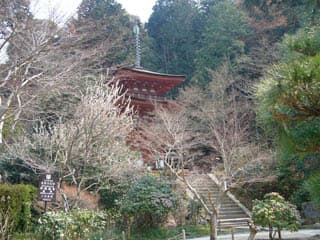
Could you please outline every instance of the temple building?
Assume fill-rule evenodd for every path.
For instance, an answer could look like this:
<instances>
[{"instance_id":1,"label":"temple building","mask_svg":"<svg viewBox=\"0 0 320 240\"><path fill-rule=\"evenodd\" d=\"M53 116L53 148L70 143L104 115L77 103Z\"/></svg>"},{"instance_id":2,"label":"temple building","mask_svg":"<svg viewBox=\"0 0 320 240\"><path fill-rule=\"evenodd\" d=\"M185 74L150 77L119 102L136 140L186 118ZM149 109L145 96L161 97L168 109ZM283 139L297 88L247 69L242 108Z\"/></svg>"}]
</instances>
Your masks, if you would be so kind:
<instances>
[{"instance_id":1,"label":"temple building","mask_svg":"<svg viewBox=\"0 0 320 240\"><path fill-rule=\"evenodd\" d=\"M137 119L147 118L153 115L152 113L155 109L155 105L167 108L171 107L167 98L168 93L176 87L184 82L186 76L180 75L172 75L149 71L146 70L141 67L141 52L139 35L140 31L138 24L134 28L136 39L135 43L136 49L135 68L121 67L115 70L111 84L118 84L121 86L126 98L130 98L130 103L131 105L137 113ZM155 164L156 160L152 157L145 144L139 142L139 139L143 138L142 132L139 128L139 124L137 124L136 129L128 138L128 143L135 149L141 152L143 160L145 165L151 166ZM148 123L152 122L152 118L150 118Z\"/></svg>"},{"instance_id":2,"label":"temple building","mask_svg":"<svg viewBox=\"0 0 320 240\"><path fill-rule=\"evenodd\" d=\"M131 105L137 113L137 120L144 118L148 119L149 123L152 122L152 113L155 109L156 105L167 108L170 108L170 103L166 97L169 92L179 85L185 80L185 76L181 75L171 75L148 71L141 68L128 68L124 67L122 68L118 68L114 73L112 84L118 84L122 87L122 91L124 92L126 97L130 98ZM128 138L128 142L132 147L132 148L137 150L142 154L143 164L153 169L157 167L158 162L152 155L146 146L138 140L144 137L143 136L139 127L139 123L136 124L136 129Z\"/></svg>"},{"instance_id":3,"label":"temple building","mask_svg":"<svg viewBox=\"0 0 320 240\"><path fill-rule=\"evenodd\" d=\"M125 92L127 97L130 97L132 106L138 112L139 116L144 116L150 113L154 110L155 104L164 105L168 104L166 97L167 93L169 92L180 84L185 80L185 76L181 75L171 75L148 71L141 68L120 68L115 71L114 78L113 82L120 84Z\"/></svg>"}]
</instances>

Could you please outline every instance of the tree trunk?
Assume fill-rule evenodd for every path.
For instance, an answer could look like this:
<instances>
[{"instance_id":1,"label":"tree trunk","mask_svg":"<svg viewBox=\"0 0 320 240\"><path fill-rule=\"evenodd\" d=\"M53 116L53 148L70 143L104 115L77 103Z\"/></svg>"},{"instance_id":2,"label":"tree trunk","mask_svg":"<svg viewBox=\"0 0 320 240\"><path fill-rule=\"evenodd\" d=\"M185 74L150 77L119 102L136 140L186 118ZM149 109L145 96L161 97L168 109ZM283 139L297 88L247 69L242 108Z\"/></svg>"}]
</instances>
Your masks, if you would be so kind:
<instances>
[{"instance_id":1,"label":"tree trunk","mask_svg":"<svg viewBox=\"0 0 320 240\"><path fill-rule=\"evenodd\" d=\"M1 116L0 123L0 144L4 143L3 142L3 132L4 122L2 117Z\"/></svg>"},{"instance_id":2,"label":"tree trunk","mask_svg":"<svg viewBox=\"0 0 320 240\"><path fill-rule=\"evenodd\" d=\"M282 240L281 231L281 230L278 226L278 234L279 240Z\"/></svg>"},{"instance_id":3,"label":"tree trunk","mask_svg":"<svg viewBox=\"0 0 320 240\"><path fill-rule=\"evenodd\" d=\"M131 238L131 231L133 222L130 216L128 218L127 235L127 239L130 240Z\"/></svg>"},{"instance_id":4,"label":"tree trunk","mask_svg":"<svg viewBox=\"0 0 320 240\"><path fill-rule=\"evenodd\" d=\"M258 231L256 227L252 221L248 223L250 231L250 236L249 234L248 240L255 240L255 237Z\"/></svg>"},{"instance_id":5,"label":"tree trunk","mask_svg":"<svg viewBox=\"0 0 320 240\"><path fill-rule=\"evenodd\" d=\"M4 124L5 114L1 112L2 111L4 111L4 106L2 104L2 97L0 97L0 143L1 145L3 142L3 130Z\"/></svg>"},{"instance_id":6,"label":"tree trunk","mask_svg":"<svg viewBox=\"0 0 320 240\"><path fill-rule=\"evenodd\" d=\"M214 212L210 214L210 240L217 240L217 227L218 229L217 222L217 214L215 210Z\"/></svg>"},{"instance_id":7,"label":"tree trunk","mask_svg":"<svg viewBox=\"0 0 320 240\"><path fill-rule=\"evenodd\" d=\"M273 240L273 229L270 225L269 227L269 239L272 240Z\"/></svg>"}]
</instances>

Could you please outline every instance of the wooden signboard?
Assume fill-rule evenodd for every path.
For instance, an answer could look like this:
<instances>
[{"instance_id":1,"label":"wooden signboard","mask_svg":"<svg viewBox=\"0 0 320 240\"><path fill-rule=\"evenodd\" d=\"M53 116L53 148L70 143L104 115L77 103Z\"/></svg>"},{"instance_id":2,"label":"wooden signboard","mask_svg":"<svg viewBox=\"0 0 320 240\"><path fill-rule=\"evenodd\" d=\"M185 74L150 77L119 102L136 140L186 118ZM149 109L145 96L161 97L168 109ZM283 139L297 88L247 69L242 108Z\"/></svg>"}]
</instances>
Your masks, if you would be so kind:
<instances>
[{"instance_id":1,"label":"wooden signboard","mask_svg":"<svg viewBox=\"0 0 320 240\"><path fill-rule=\"evenodd\" d=\"M39 192L39 199L40 201L49 202L54 202L56 199L57 181L55 181L55 180L51 174L45 174L45 175L41 177L40 181Z\"/></svg>"}]
</instances>

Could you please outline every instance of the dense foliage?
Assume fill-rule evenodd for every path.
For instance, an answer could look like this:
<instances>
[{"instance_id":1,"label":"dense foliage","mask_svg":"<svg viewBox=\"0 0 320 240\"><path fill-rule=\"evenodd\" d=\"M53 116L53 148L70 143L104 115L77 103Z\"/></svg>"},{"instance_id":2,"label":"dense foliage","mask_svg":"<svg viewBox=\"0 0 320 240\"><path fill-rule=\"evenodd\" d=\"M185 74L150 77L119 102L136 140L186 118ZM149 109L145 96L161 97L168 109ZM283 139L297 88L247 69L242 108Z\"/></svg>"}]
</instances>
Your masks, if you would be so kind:
<instances>
[{"instance_id":1,"label":"dense foliage","mask_svg":"<svg viewBox=\"0 0 320 240\"><path fill-rule=\"evenodd\" d=\"M31 221L31 207L36 197L36 188L30 185L20 185L0 184L0 221L1 228L7 229L5 231L1 231L1 239L6 239L13 232L22 231L26 231L30 227Z\"/></svg>"},{"instance_id":2,"label":"dense foliage","mask_svg":"<svg viewBox=\"0 0 320 240\"><path fill-rule=\"evenodd\" d=\"M195 1L191 0L179 0L175 1L167 0L159 0L153 8L153 12L147 24L148 34L154 40L150 50L155 53L156 58L154 62L155 62L154 70L166 73L181 74L185 74L190 78L194 70L194 65L193 61L195 56L195 52L199 44L199 37L201 26L199 23L200 19L199 13Z\"/></svg>"},{"instance_id":3,"label":"dense foliage","mask_svg":"<svg viewBox=\"0 0 320 240\"><path fill-rule=\"evenodd\" d=\"M316 173L315 173L307 179L304 186L306 190L310 193L312 202L316 205L320 206L320 173L318 172Z\"/></svg>"},{"instance_id":4,"label":"dense foliage","mask_svg":"<svg viewBox=\"0 0 320 240\"><path fill-rule=\"evenodd\" d=\"M151 175L148 175L141 178L134 182L127 193L124 198L121 202L121 206L120 211L125 215L129 217L133 218L134 223L137 228L141 229L149 227L156 226L166 220L167 215L174 207L175 202L175 198L172 191L170 187L167 183L162 181Z\"/></svg>"},{"instance_id":5,"label":"dense foliage","mask_svg":"<svg viewBox=\"0 0 320 240\"><path fill-rule=\"evenodd\" d=\"M283 60L269 71L269 77L265 79L258 84L256 94L258 102L258 119L275 140L275 144L278 148L279 157L282 161L280 170L280 174L283 178L282 186L290 188L290 191L286 190L283 192L290 195L301 186L304 179L319 168L318 158L320 147L320 117L319 113L320 109L319 101L320 83L320 67L320 32L319 27L313 27L300 30L296 35L288 36L284 39L283 48L284 56Z\"/></svg>"},{"instance_id":6,"label":"dense foliage","mask_svg":"<svg viewBox=\"0 0 320 240\"><path fill-rule=\"evenodd\" d=\"M247 22L243 13L230 1L221 1L208 9L207 17L205 23L205 28L202 34L201 47L197 52L196 58L194 64L196 65L197 69L195 77L195 81L204 87L210 80L210 75L207 70L210 69L217 69L222 63L226 61L234 63L237 57L241 55L244 51L245 44L243 40L248 34L249 31Z\"/></svg>"},{"instance_id":7,"label":"dense foliage","mask_svg":"<svg viewBox=\"0 0 320 240\"><path fill-rule=\"evenodd\" d=\"M58 212L49 212L43 215L39 220L39 225L38 230L41 235L47 239L53 239L51 240L60 239L76 240L79 239L90 239L96 233L105 229L108 217L104 212L85 210L75 209L67 213L62 211Z\"/></svg>"},{"instance_id":8,"label":"dense foliage","mask_svg":"<svg viewBox=\"0 0 320 240\"><path fill-rule=\"evenodd\" d=\"M74 29L75 37L71 48L74 52L70 54L81 52L86 54L84 61L81 65L81 69L83 73L90 73L97 74L106 72L106 68L132 60L133 54L133 35L132 30L134 23L119 3L113 0L83 0L78 9L78 18L72 20L70 24L72 29Z\"/></svg>"},{"instance_id":9,"label":"dense foliage","mask_svg":"<svg viewBox=\"0 0 320 240\"><path fill-rule=\"evenodd\" d=\"M185 74L187 77L187 84L192 77L194 77L194 82L204 86L211 80L207 73L207 69L214 69L218 67L226 60L233 60L244 51L244 44L243 40L248 33L247 22L242 12L238 10L235 4L228 0L220 1L202 1L198 2L191 0L181 0L177 1L159 0L153 8L153 12L148 22L147 27L149 35L153 41L149 51L154 52L153 56L146 60L146 65L150 66L147 61L153 61L152 69L158 71L168 73Z\"/></svg>"}]
</instances>

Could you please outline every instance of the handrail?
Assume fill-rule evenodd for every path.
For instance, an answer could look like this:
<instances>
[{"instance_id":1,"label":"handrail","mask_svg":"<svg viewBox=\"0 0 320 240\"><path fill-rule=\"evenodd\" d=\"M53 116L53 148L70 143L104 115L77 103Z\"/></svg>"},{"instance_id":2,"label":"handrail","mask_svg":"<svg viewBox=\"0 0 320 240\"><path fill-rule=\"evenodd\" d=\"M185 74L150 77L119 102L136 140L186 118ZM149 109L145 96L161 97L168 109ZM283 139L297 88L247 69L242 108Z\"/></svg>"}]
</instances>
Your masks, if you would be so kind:
<instances>
[{"instance_id":1,"label":"handrail","mask_svg":"<svg viewBox=\"0 0 320 240\"><path fill-rule=\"evenodd\" d=\"M239 206L251 219L252 215L251 213L238 199L229 191L227 191L226 194L229 198ZM210 179L214 181L219 188L221 188L221 186L222 186L220 182L215 175L211 174L207 174Z\"/></svg>"}]
</instances>

